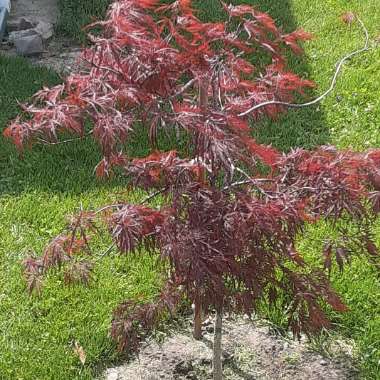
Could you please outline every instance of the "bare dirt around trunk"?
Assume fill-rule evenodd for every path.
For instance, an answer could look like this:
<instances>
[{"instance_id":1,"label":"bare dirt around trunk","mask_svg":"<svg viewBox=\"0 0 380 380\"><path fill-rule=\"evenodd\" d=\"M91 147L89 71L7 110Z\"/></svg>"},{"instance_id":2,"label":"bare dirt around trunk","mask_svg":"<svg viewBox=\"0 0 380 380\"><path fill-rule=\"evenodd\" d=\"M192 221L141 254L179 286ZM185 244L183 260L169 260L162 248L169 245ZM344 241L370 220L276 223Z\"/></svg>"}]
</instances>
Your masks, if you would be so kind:
<instances>
[{"instance_id":1,"label":"bare dirt around trunk","mask_svg":"<svg viewBox=\"0 0 380 380\"><path fill-rule=\"evenodd\" d=\"M353 350L352 346L342 341L335 341L328 358L310 350L310 346L304 338L300 342L282 337L270 331L268 326L244 320L235 321L229 320L224 322L223 335L223 370L225 380L335 380L358 379L358 375L353 365ZM207 380L212 379L211 367L212 355L213 325L211 323L205 327L205 333L202 341L197 341L192 338L190 329L184 330L167 338L160 344L155 341L148 342L137 358L121 366L108 369L103 376L105 380L157 380L161 379L174 380Z\"/></svg>"}]
</instances>

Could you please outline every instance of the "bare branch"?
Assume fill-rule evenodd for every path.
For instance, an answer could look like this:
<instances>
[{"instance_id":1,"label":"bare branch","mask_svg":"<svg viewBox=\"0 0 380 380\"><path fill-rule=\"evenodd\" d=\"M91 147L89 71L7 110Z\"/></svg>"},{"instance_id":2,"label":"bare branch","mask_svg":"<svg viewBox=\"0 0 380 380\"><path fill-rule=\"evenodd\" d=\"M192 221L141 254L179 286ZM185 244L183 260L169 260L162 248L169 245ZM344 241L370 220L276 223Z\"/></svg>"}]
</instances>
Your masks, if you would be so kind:
<instances>
[{"instance_id":1,"label":"bare branch","mask_svg":"<svg viewBox=\"0 0 380 380\"><path fill-rule=\"evenodd\" d=\"M81 60L96 68L101 70L108 71L114 74L123 76L125 75L121 72L113 69L114 68L103 66L97 65L95 62L87 60L86 58L82 57L80 57Z\"/></svg>"},{"instance_id":2,"label":"bare branch","mask_svg":"<svg viewBox=\"0 0 380 380\"><path fill-rule=\"evenodd\" d=\"M361 19L357 17L357 20L362 28L365 35L365 43L363 47L348 54L341 59L336 65L336 69L329 88L321 95L313 100L305 103L291 103L280 101L272 100L274 101L268 101L258 104L243 112L237 116L241 117L245 116L261 108L271 105L278 105L290 108L301 108L310 106L318 103L321 101L331 93L335 87L337 79L344 64L350 59L355 56L365 52L369 50L369 34L367 29Z\"/></svg>"},{"instance_id":3,"label":"bare branch","mask_svg":"<svg viewBox=\"0 0 380 380\"><path fill-rule=\"evenodd\" d=\"M192 85L197 81L197 78L194 78L188 82L183 86L174 94L171 97L170 95L170 99L174 98L181 95L183 93Z\"/></svg>"},{"instance_id":4,"label":"bare branch","mask_svg":"<svg viewBox=\"0 0 380 380\"><path fill-rule=\"evenodd\" d=\"M124 204L118 203L120 204L112 204L105 206L101 208L96 211L95 212L94 214L96 215L106 210L113 208L120 208L126 205Z\"/></svg>"},{"instance_id":5,"label":"bare branch","mask_svg":"<svg viewBox=\"0 0 380 380\"><path fill-rule=\"evenodd\" d=\"M149 201L155 197L161 194L167 190L167 187L165 187L151 194L138 203L141 204L143 204ZM125 206L125 204L121 203L117 203L115 204L111 204L103 207L95 211L95 216L96 215L106 210L113 208L120 208Z\"/></svg>"},{"instance_id":6,"label":"bare branch","mask_svg":"<svg viewBox=\"0 0 380 380\"><path fill-rule=\"evenodd\" d=\"M117 244L113 243L99 256L99 260L100 259L104 257L110 253L116 246L116 245Z\"/></svg>"},{"instance_id":7,"label":"bare branch","mask_svg":"<svg viewBox=\"0 0 380 380\"><path fill-rule=\"evenodd\" d=\"M81 140L93 134L93 129L82 136L70 139L54 142L50 142L46 140L39 138L37 140L39 144L44 145L59 145L76 141Z\"/></svg>"},{"instance_id":8,"label":"bare branch","mask_svg":"<svg viewBox=\"0 0 380 380\"><path fill-rule=\"evenodd\" d=\"M167 190L167 187L165 187L151 194L145 198L139 203L142 204L143 204L151 200L157 196L163 193Z\"/></svg>"},{"instance_id":9,"label":"bare branch","mask_svg":"<svg viewBox=\"0 0 380 380\"><path fill-rule=\"evenodd\" d=\"M250 178L250 179L239 181L232 183L229 185L224 187L223 190L228 190L232 187L236 187L249 184L257 184L265 182L276 182L273 180L268 178L267 180L266 178L260 179L256 179Z\"/></svg>"}]
</instances>

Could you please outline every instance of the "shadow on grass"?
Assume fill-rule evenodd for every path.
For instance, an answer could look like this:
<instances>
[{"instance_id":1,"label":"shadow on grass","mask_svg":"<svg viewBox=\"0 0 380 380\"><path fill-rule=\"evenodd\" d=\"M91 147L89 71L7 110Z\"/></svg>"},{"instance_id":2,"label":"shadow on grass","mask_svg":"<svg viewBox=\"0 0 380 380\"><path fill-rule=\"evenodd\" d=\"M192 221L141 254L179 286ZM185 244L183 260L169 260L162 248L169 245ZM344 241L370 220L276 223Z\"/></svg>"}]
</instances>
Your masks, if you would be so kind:
<instances>
[{"instance_id":1,"label":"shadow on grass","mask_svg":"<svg viewBox=\"0 0 380 380\"><path fill-rule=\"evenodd\" d=\"M255 129L255 136L263 143L271 143L279 149L285 151L295 147L313 148L319 145L326 144L329 140L329 131L327 127L321 106L313 106L301 109L290 109L276 121L265 120L258 123ZM257 4L260 10L269 13L276 21L277 25L282 25L284 32L290 32L303 27L302 25L298 25L292 12L292 5L290 0L256 0L253 4ZM306 55L299 56L291 55L289 58L289 67L296 73L304 78L317 81L312 72L308 63L308 59ZM308 97L313 98L317 96L325 90L317 87L315 91L309 91ZM249 3L249 1L240 1L240 3Z\"/></svg>"},{"instance_id":2,"label":"shadow on grass","mask_svg":"<svg viewBox=\"0 0 380 380\"><path fill-rule=\"evenodd\" d=\"M110 181L99 181L94 174L94 169L101 156L98 146L90 139L64 145L45 147L37 146L31 151L25 152L24 159L20 159L13 146L0 137L0 194L19 194L25 191L44 191L50 193L58 192L79 194L87 190L101 187L106 189L118 185L125 185L125 179L117 177ZM324 120L322 111L317 107L311 107L306 109L296 110L290 110L275 121L263 120L253 126L253 133L259 141L267 144L271 143L280 150L286 151L293 147L300 146L307 148L326 143L329 135ZM16 100L24 101L44 85L50 85L60 81L55 74L43 69L36 70L23 60L9 60L0 57L0 82L2 86L0 90L0 131L4 128L7 122L18 114ZM293 16L290 1L284 0L248 0L244 1L232 0L234 4L243 3L256 5L261 11L268 12L286 32L294 30L298 27ZM214 0L196 0L195 4L200 10L200 17L215 20L224 17L219 2ZM313 79L305 56L298 57L290 56L289 65L296 73L306 78ZM147 152L147 142L137 136L130 145L134 153L139 155ZM312 98L316 94L310 93Z\"/></svg>"},{"instance_id":3,"label":"shadow on grass","mask_svg":"<svg viewBox=\"0 0 380 380\"><path fill-rule=\"evenodd\" d=\"M94 169L101 156L99 148L93 140L89 139L73 143L56 146L34 146L32 150L26 150L21 157L12 144L0 135L0 194L16 195L26 191L41 191L51 193L64 193L79 194L89 189L102 188L107 188L122 184L125 179L119 178L109 181L99 181L94 174ZM53 72L44 68L37 68L30 65L25 59L17 58L8 58L0 55L0 134L12 118L21 112L17 103L26 101L33 94L44 86L51 86L60 82L60 78ZM141 148L135 143L136 151Z\"/></svg>"}]
</instances>

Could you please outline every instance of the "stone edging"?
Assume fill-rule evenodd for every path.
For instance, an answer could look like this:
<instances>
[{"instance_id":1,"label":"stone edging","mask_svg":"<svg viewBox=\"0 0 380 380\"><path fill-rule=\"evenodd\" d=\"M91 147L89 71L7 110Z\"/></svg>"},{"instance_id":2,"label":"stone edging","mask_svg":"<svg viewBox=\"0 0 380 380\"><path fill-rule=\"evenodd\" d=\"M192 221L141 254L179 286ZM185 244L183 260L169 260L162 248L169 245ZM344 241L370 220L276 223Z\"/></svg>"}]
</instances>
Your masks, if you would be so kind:
<instances>
[{"instance_id":1,"label":"stone edging","mask_svg":"<svg viewBox=\"0 0 380 380\"><path fill-rule=\"evenodd\" d=\"M21 15L18 17L10 14L10 0L0 0L0 41L2 41L5 36L7 45L14 46L17 54L23 56L30 56L41 55L46 49L47 41L50 40L53 35L54 27L52 23L37 19L30 20L27 16L25 17Z\"/></svg>"}]
</instances>

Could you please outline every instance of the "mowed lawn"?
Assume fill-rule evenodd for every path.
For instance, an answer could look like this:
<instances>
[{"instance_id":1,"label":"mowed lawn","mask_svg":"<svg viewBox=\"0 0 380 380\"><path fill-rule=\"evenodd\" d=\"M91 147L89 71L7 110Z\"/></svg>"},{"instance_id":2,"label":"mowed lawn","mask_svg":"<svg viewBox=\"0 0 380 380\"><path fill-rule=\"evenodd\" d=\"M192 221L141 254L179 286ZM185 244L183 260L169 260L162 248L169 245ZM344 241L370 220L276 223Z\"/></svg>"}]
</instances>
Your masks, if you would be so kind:
<instances>
[{"instance_id":1,"label":"mowed lawn","mask_svg":"<svg viewBox=\"0 0 380 380\"><path fill-rule=\"evenodd\" d=\"M120 360L108 335L112 310L122 300L128 298L149 299L156 293L159 285L159 274L150 258L142 256L130 257L119 257L113 254L100 260L100 256L108 244L107 240L96 242L94 281L89 288L64 286L61 273L52 274L46 283L41 297L28 297L20 266L24 257L32 251L39 254L46 243L65 227L66 215L74 213L80 207L93 208L122 197L134 201L145 196L135 192L123 193L125 180L117 179L107 182L98 181L92 171L101 155L95 143L88 141L53 147L37 147L20 158L12 145L0 138L0 379L47 380L93 379L107 365ZM345 67L333 94L317 107L290 112L275 122L265 121L253 126L255 135L263 142L271 142L284 151L296 146L312 147L319 144L333 143L342 148L365 149L369 147L380 147L380 49L374 40L380 35L380 8L377 0L246 0L233 3L251 3L270 13L288 31L300 26L315 34L315 39L306 45L306 56L290 60L292 69L317 83L316 95L328 87L335 63L343 54L363 45L363 34L357 25L347 26L340 21L341 14L347 10L356 12L368 27L371 38L371 51L355 59ZM363 261L355 260L342 274L333 272L333 282L350 308L349 312L343 315L332 315L336 333L353 340L357 348L357 356L361 379L378 379L380 371L380 289L378 275ZM60 80L55 74L46 70L33 68L21 59L0 58L0 130L18 113L17 102L25 100L42 86L56 83ZM330 233L328 227L322 225L308 229L306 237L300 240L300 247L312 257L318 257L323 241ZM201 17L214 20L221 17L219 2L212 0L199 0L194 2L201 11ZM82 20L94 12L71 0L61 0L62 4L70 4L66 12L80 12L70 20ZM147 142L137 136L128 148L137 154L147 153ZM86 364L82 365L72 349L76 340L87 353ZM267 314L275 322L282 325L281 313ZM72 24L66 32L78 33L77 24ZM104 1L91 2L103 6ZM377 240L380 245L380 227Z\"/></svg>"}]
</instances>

